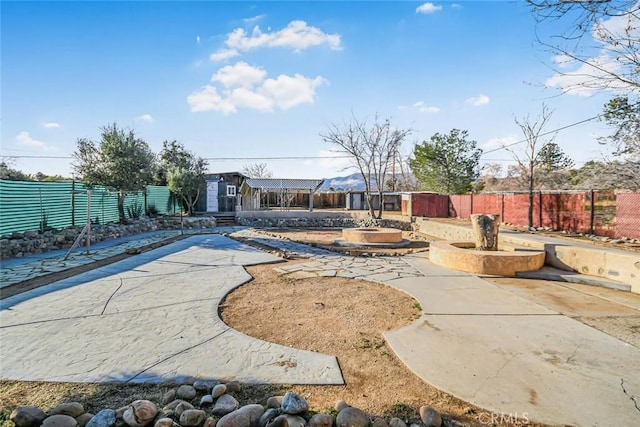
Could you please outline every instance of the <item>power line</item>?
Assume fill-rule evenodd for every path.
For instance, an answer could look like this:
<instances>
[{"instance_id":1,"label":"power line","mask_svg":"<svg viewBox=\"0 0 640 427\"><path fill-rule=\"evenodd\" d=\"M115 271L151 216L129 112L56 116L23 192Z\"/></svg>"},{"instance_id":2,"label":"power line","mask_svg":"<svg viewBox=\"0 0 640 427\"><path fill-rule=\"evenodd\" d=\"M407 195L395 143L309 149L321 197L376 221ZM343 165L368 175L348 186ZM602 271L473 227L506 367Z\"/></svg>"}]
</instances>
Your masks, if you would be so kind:
<instances>
[{"instance_id":1,"label":"power line","mask_svg":"<svg viewBox=\"0 0 640 427\"><path fill-rule=\"evenodd\" d=\"M202 159L212 161L231 161L284 160L311 160L334 159L344 159L353 157L349 155L340 155L338 156L282 156L260 157L208 157ZM601 113L592 117L585 119L539 134L538 137L542 137L559 132L563 130L583 124L602 117L607 113ZM9 155L0 154L0 157L7 157L19 159L26 159L30 158L37 159L72 159L72 156L57 156L35 155ZM491 150L483 151L482 155L487 154L506 149L519 144L527 142L527 139L523 139ZM627 108L633 108L640 105L640 101L634 104L618 108L610 112L614 112Z\"/></svg>"},{"instance_id":2,"label":"power line","mask_svg":"<svg viewBox=\"0 0 640 427\"><path fill-rule=\"evenodd\" d=\"M538 135L538 137L543 137L552 134L557 133L561 131L578 125L583 124L602 117L608 113L600 113L598 115L569 124L543 133ZM483 151L482 155L488 154L494 152L509 148L509 147L523 143L528 141L527 139L523 139L491 150ZM629 106L620 107L610 112L615 112L622 109L627 108L633 108L640 105L640 101L636 103Z\"/></svg>"},{"instance_id":3,"label":"power line","mask_svg":"<svg viewBox=\"0 0 640 427\"><path fill-rule=\"evenodd\" d=\"M351 158L352 156L343 155L341 156L284 156L262 157L211 157L203 158L204 160L217 161L231 161L254 160L307 160L330 159L338 159ZM72 159L72 156L24 155L1 155L2 157L21 158L51 159Z\"/></svg>"}]
</instances>

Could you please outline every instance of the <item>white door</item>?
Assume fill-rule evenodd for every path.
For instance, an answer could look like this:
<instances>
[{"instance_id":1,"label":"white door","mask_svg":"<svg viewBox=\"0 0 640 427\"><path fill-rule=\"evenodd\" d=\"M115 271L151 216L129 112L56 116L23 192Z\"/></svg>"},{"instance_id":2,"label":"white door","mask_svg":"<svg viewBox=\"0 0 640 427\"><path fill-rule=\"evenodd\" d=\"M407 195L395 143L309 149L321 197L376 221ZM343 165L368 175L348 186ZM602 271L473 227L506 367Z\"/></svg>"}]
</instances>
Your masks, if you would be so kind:
<instances>
[{"instance_id":1,"label":"white door","mask_svg":"<svg viewBox=\"0 0 640 427\"><path fill-rule=\"evenodd\" d=\"M208 181L207 184L207 212L218 212L219 207L218 206L218 181Z\"/></svg>"},{"instance_id":2,"label":"white door","mask_svg":"<svg viewBox=\"0 0 640 427\"><path fill-rule=\"evenodd\" d=\"M352 199L352 209L355 210L361 210L362 208L362 198L361 194L357 193L351 195Z\"/></svg>"}]
</instances>

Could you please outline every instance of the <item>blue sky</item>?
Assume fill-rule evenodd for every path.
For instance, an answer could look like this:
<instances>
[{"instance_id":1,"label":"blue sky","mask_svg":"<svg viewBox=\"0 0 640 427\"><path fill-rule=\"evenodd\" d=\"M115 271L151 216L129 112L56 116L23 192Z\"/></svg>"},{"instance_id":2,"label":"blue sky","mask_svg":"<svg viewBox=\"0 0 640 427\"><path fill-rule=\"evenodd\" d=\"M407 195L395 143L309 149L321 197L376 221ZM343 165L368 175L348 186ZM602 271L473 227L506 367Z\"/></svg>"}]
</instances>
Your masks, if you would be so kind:
<instances>
[{"instance_id":1,"label":"blue sky","mask_svg":"<svg viewBox=\"0 0 640 427\"><path fill-rule=\"evenodd\" d=\"M1 2L2 45L1 82L2 111L1 156L14 156L15 167L30 173L71 175L71 159L24 158L20 156L69 157L79 138L99 139L100 127L114 122L132 129L158 153L164 140L177 140L203 158L246 158L241 160L209 160L210 172L239 170L246 163L265 162L277 177L321 178L347 174L343 159L255 160L247 158L299 156L328 157L333 147L322 142L319 134L331 123L348 121L353 113L357 118L390 117L395 126L414 130L402 149L408 155L414 144L454 128L464 129L486 150L522 139L513 117L537 116L544 101L555 110L549 130L598 115L611 93L561 94L563 80L553 80L553 55L535 43L535 21L523 2L491 1L421 2L340 1L274 2L266 1L200 2ZM596 121L560 132L555 141L579 164L600 157L607 151L595 138L608 133L606 125ZM508 164L512 156L504 150L485 154L482 161ZM561 30L550 25L545 31Z\"/></svg>"}]
</instances>

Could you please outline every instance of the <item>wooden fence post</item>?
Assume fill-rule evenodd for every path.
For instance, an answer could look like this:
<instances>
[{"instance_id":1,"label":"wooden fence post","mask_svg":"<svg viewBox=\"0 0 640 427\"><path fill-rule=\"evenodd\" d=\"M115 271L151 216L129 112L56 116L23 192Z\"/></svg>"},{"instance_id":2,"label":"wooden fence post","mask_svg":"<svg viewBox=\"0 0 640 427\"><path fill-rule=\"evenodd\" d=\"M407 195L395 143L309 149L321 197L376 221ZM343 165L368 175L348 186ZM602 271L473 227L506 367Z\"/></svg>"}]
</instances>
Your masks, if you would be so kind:
<instances>
[{"instance_id":1,"label":"wooden fence post","mask_svg":"<svg viewBox=\"0 0 640 427\"><path fill-rule=\"evenodd\" d=\"M595 225L595 193L593 189L591 189L590 194L591 201L590 206L590 234L596 234L594 233Z\"/></svg>"}]
</instances>

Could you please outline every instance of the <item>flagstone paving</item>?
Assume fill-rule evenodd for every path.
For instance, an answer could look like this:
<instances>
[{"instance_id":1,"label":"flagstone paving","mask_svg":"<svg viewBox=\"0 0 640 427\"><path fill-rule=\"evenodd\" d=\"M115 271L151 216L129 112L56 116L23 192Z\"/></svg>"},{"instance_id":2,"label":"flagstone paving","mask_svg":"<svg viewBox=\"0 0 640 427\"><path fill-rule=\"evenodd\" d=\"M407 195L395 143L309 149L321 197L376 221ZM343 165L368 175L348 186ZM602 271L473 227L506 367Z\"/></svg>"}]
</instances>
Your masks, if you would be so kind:
<instances>
[{"instance_id":1,"label":"flagstone paving","mask_svg":"<svg viewBox=\"0 0 640 427\"><path fill-rule=\"evenodd\" d=\"M281 260L273 256L220 235L194 236L40 288L0 300L0 378L59 381L111 381L144 382L179 381L192 377L239 380L252 383L343 384L336 357L276 345L248 337L226 326L217 315L217 306L226 293L250 279L243 266ZM420 303L424 314L410 326L383 334L387 342L400 359L422 379L444 391L494 412L497 417L515 415L543 423L584 426L603 425L640 425L640 413L637 404L640 393L639 348L571 318L543 299L530 299L539 294L497 285L475 275L434 266L423 253L399 257L354 257L260 234L249 229L235 228L226 232L309 260L289 266L273 266L279 273L301 278L341 276L384 283L412 294ZM562 293L576 292L589 308L602 299L598 289L562 287ZM622 294L607 298L608 304L620 304L635 312L639 305L628 304ZM44 273L25 267L25 275ZM576 294L566 300L578 301Z\"/></svg>"}]
</instances>

